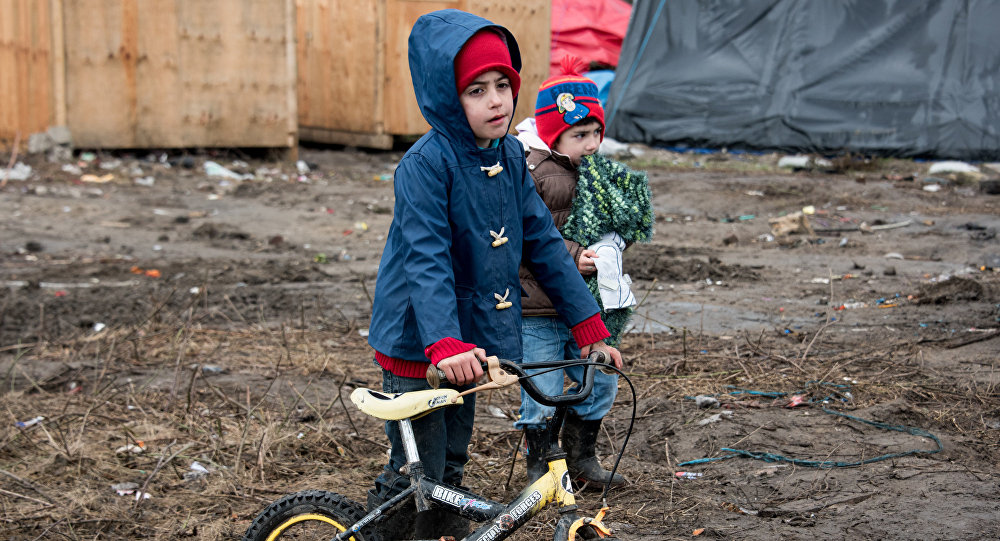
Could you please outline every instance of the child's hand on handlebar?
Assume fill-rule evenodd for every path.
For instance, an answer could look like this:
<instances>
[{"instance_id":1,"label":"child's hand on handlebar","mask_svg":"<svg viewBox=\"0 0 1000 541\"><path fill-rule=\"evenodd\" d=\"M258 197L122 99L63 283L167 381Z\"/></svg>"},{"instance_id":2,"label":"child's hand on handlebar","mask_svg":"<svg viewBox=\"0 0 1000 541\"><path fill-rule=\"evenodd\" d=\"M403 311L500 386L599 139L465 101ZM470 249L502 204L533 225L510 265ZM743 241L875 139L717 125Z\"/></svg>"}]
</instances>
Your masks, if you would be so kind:
<instances>
[{"instance_id":1,"label":"child's hand on handlebar","mask_svg":"<svg viewBox=\"0 0 1000 541\"><path fill-rule=\"evenodd\" d=\"M486 362L486 353L484 349L480 348L474 348L472 350L449 357L438 362L437 367L443 371L449 382L458 385L465 385L474 383L483 376L483 371L481 363Z\"/></svg>"},{"instance_id":2,"label":"child's hand on handlebar","mask_svg":"<svg viewBox=\"0 0 1000 541\"><path fill-rule=\"evenodd\" d=\"M611 360L615 368L622 369L623 365L621 354L616 348L609 346L602 340L589 345L581 347L581 356L586 359L592 352L599 351L604 352L605 356Z\"/></svg>"}]
</instances>

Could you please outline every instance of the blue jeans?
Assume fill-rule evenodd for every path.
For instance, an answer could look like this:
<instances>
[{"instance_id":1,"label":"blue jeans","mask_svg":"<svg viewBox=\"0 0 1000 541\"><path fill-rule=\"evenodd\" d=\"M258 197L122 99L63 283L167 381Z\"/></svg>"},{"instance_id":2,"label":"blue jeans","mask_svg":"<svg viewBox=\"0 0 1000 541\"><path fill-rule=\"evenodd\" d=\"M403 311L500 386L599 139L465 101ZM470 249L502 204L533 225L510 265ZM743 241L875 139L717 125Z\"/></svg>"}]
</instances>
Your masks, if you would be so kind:
<instances>
[{"instance_id":1,"label":"blue jeans","mask_svg":"<svg viewBox=\"0 0 1000 541\"><path fill-rule=\"evenodd\" d=\"M475 410L475 394L465 395L463 405L445 407L411 421L417 447L426 477L457 486L462 483L464 467L468 460L468 446L472 433ZM379 496L386 500L409 486L409 478L399 474L399 469L406 463L406 459L398 423L394 421L385 422L385 431L391 443L390 461L375 481L375 486ZM382 370L383 380L382 390L388 394L430 389L425 379L401 377L393 374L387 370Z\"/></svg>"},{"instance_id":2,"label":"blue jeans","mask_svg":"<svg viewBox=\"0 0 1000 541\"><path fill-rule=\"evenodd\" d=\"M570 330L558 317L523 317L522 322L523 362L536 362L580 358L580 352ZM603 418L611 408L617 393L618 374L609 375L597 370L595 374L593 391L585 401L568 408L583 420L598 420ZM513 426L518 429L528 428L537 429L545 427L546 419L553 416L556 408L536 403L522 388L521 395L520 419ZM552 371L530 379L543 393L551 395L562 394L564 386L564 374L573 382L582 385L584 366L574 366L561 370ZM532 370L528 373L539 373L545 370Z\"/></svg>"}]
</instances>

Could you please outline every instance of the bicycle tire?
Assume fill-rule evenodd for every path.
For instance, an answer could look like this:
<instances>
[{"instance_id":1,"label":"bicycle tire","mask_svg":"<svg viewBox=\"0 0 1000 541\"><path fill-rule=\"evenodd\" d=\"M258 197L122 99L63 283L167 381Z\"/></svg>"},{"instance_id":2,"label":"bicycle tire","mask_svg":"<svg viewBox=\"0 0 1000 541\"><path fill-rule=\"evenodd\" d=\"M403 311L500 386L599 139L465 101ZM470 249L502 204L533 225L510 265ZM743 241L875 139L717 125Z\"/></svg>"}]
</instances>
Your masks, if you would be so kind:
<instances>
[{"instance_id":1,"label":"bicycle tire","mask_svg":"<svg viewBox=\"0 0 1000 541\"><path fill-rule=\"evenodd\" d=\"M366 512L363 506L337 493L318 490L308 490L287 495L272 503L257 515L244 535L243 541L255 541L328 540L365 516ZM351 537L355 541L381 541L374 531L373 527L369 525Z\"/></svg>"}]
</instances>

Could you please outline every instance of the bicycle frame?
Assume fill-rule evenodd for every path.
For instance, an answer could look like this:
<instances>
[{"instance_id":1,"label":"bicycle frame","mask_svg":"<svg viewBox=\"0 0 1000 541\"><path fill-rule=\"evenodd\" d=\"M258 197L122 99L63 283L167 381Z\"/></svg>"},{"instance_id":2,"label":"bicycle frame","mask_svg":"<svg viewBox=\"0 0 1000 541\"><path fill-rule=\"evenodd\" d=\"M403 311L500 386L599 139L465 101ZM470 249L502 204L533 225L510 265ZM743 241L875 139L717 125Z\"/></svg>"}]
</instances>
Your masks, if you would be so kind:
<instances>
[{"instance_id":1,"label":"bicycle frame","mask_svg":"<svg viewBox=\"0 0 1000 541\"><path fill-rule=\"evenodd\" d=\"M551 503L555 503L560 514L553 539L561 541L569 539L582 524L589 524L601 531L607 531L598 519L580 519L576 514L577 507L564 451L554 445L547 450L548 472L527 487L509 504L492 501L470 491L425 477L412 427L411 419L429 411L459 401L462 395L485 389L498 388L520 381L524 389L536 400L556 407L556 417L562 418L567 407L585 399L593 388L594 362L587 363L583 387L576 393L552 396L541 393L522 369L509 361L502 361L504 368L512 371L514 375L503 372L499 359L492 358L486 363L490 382L460 393L453 390L440 392L418 391L407 393L412 399L390 413L373 411L371 402L365 402L374 394L378 400L388 397L363 389L356 389L351 398L365 413L397 422L407 462L400 471L410 478L409 486L336 536L335 541L345 541L408 498L414 498L417 511L427 511L433 504L482 525L461 541L497 541L506 539ZM566 365L565 360L530 364L531 368L558 368ZM436 388L435 380L440 381L441 376L433 366L428 374L429 382Z\"/></svg>"},{"instance_id":2,"label":"bicycle frame","mask_svg":"<svg viewBox=\"0 0 1000 541\"><path fill-rule=\"evenodd\" d=\"M464 489L426 478L417 451L411 424L409 418L398 421L408 463L405 467L411 481L410 486L374 510L336 537L337 541L347 540L356 532L363 528L409 497L414 497L419 511L429 509L432 501L463 517L483 524L461 541L499 541L508 537L551 503L556 503L560 516L556 529L555 539L565 539L572 525L578 518L575 513L577 509L564 454L560 451L551 453L548 472L527 487L509 504L494 502Z\"/></svg>"}]
</instances>

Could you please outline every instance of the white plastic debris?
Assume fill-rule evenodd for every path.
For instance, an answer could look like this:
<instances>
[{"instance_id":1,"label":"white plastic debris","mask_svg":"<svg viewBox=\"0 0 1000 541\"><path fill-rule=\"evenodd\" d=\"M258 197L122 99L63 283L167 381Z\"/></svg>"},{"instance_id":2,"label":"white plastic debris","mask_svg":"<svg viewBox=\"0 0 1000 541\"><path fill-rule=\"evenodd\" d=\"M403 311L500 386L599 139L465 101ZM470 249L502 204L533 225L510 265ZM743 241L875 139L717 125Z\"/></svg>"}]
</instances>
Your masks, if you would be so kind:
<instances>
[{"instance_id":1,"label":"white plastic debris","mask_svg":"<svg viewBox=\"0 0 1000 541\"><path fill-rule=\"evenodd\" d=\"M4 177L2 174L3 169L0 169L0 180L6 180L23 181L28 179L31 175L33 171L31 167L20 162L17 162Z\"/></svg>"},{"instance_id":2,"label":"white plastic debris","mask_svg":"<svg viewBox=\"0 0 1000 541\"><path fill-rule=\"evenodd\" d=\"M733 410L723 410L719 413L711 416L701 420L696 424L699 426L703 426L717 422L721 421L724 418L731 418L733 414Z\"/></svg>"},{"instance_id":3,"label":"white plastic debris","mask_svg":"<svg viewBox=\"0 0 1000 541\"><path fill-rule=\"evenodd\" d=\"M620 157L632 155L632 150L628 144L620 142L610 137L605 137L600 146L599 151L602 154L613 157Z\"/></svg>"},{"instance_id":4,"label":"white plastic debris","mask_svg":"<svg viewBox=\"0 0 1000 541\"><path fill-rule=\"evenodd\" d=\"M190 471L184 473L183 478L186 480L192 480L207 476L211 471L197 461L193 461L190 467Z\"/></svg>"},{"instance_id":5,"label":"white plastic debris","mask_svg":"<svg viewBox=\"0 0 1000 541\"><path fill-rule=\"evenodd\" d=\"M779 168L808 168L811 160L809 156L795 155L797 156L785 156L779 159L777 166Z\"/></svg>"},{"instance_id":6,"label":"white plastic debris","mask_svg":"<svg viewBox=\"0 0 1000 541\"><path fill-rule=\"evenodd\" d=\"M223 177L238 180L242 180L246 178L252 178L252 175L242 175L230 170L219 164L213 161L206 161L204 164L204 169L207 176L214 177Z\"/></svg>"},{"instance_id":7,"label":"white plastic debris","mask_svg":"<svg viewBox=\"0 0 1000 541\"><path fill-rule=\"evenodd\" d=\"M979 168L970 164L959 161L943 161L941 162L937 162L931 165L928 170L928 174L953 173L976 173L980 172Z\"/></svg>"},{"instance_id":8,"label":"white plastic debris","mask_svg":"<svg viewBox=\"0 0 1000 541\"><path fill-rule=\"evenodd\" d=\"M499 418L507 418L507 416L502 409L494 405L490 405L488 408L489 413L494 417Z\"/></svg>"},{"instance_id":9,"label":"white plastic debris","mask_svg":"<svg viewBox=\"0 0 1000 541\"><path fill-rule=\"evenodd\" d=\"M131 443L120 447L115 450L115 454L120 456L125 455L129 455L140 454L144 452L143 447Z\"/></svg>"},{"instance_id":10,"label":"white plastic debris","mask_svg":"<svg viewBox=\"0 0 1000 541\"><path fill-rule=\"evenodd\" d=\"M698 408L712 408L719 407L720 403L718 399L712 396L704 395L700 395L695 397L695 402Z\"/></svg>"},{"instance_id":11,"label":"white plastic debris","mask_svg":"<svg viewBox=\"0 0 1000 541\"><path fill-rule=\"evenodd\" d=\"M42 416L37 416L29 420L21 422L16 422L15 425L19 428L27 428L36 424L37 424L46 418Z\"/></svg>"},{"instance_id":12,"label":"white plastic debris","mask_svg":"<svg viewBox=\"0 0 1000 541\"><path fill-rule=\"evenodd\" d=\"M928 184L923 187L923 191L932 192L937 192L941 190L941 185L937 184Z\"/></svg>"}]
</instances>

